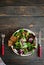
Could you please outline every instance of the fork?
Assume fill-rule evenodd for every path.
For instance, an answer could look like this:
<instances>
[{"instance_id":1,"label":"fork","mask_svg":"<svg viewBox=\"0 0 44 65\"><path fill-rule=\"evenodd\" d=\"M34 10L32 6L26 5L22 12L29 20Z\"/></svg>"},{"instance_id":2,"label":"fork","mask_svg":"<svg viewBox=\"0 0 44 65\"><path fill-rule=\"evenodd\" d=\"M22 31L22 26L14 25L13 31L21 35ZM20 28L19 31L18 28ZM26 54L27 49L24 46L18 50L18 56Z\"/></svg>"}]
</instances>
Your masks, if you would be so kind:
<instances>
[{"instance_id":1,"label":"fork","mask_svg":"<svg viewBox=\"0 0 44 65\"><path fill-rule=\"evenodd\" d=\"M1 35L2 39L2 56L4 56L4 42L5 34L3 34Z\"/></svg>"}]
</instances>

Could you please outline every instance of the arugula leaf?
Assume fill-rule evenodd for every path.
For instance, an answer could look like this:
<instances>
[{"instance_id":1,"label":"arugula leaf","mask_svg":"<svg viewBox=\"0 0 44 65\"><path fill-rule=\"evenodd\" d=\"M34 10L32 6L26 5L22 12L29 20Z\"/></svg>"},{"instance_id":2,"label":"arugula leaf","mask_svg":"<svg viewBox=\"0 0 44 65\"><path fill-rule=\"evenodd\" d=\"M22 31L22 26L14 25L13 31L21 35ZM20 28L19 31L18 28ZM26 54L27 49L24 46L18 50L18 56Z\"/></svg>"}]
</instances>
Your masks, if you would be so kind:
<instances>
[{"instance_id":1,"label":"arugula leaf","mask_svg":"<svg viewBox=\"0 0 44 65\"><path fill-rule=\"evenodd\" d=\"M24 29L20 29L19 31L20 33L24 32Z\"/></svg>"}]
</instances>

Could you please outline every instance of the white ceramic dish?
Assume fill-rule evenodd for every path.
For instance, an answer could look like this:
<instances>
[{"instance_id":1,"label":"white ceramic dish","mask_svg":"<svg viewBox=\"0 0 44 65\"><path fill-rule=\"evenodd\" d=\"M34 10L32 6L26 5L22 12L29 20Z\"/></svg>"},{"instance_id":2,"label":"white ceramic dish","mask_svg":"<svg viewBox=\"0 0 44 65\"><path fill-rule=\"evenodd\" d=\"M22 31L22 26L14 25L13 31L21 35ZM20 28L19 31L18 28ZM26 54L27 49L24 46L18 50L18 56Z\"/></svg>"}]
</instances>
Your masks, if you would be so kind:
<instances>
[{"instance_id":1,"label":"white ceramic dish","mask_svg":"<svg viewBox=\"0 0 44 65\"><path fill-rule=\"evenodd\" d=\"M33 50L29 52L25 55L24 54L19 56L28 56L32 54L33 54L36 49ZM19 55L16 49L15 48L14 50L12 45L11 47L14 53L17 53L15 54ZM35 36L35 33L28 29L23 29L27 31L28 31L28 32L33 34ZM37 37L35 37L36 44L35 46L36 46L37 49L37 39L36 41ZM16 31L17 32L19 32L20 29ZM13 34L14 36L15 31Z\"/></svg>"}]
</instances>

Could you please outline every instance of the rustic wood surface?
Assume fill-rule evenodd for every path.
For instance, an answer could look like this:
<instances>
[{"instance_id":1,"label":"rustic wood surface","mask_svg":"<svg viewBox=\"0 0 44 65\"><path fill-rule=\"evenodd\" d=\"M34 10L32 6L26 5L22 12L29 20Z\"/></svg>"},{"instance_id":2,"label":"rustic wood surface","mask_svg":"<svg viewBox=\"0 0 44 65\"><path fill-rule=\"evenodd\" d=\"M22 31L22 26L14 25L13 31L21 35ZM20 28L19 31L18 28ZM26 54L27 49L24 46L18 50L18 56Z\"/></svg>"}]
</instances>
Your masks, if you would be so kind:
<instances>
[{"instance_id":1,"label":"rustic wood surface","mask_svg":"<svg viewBox=\"0 0 44 65\"><path fill-rule=\"evenodd\" d=\"M8 6L6 5L12 5L13 7L13 5L17 6L18 5L19 6L24 5L28 6L29 5L44 5L44 0L0 0L0 6L6 6L4 5Z\"/></svg>"},{"instance_id":2,"label":"rustic wood surface","mask_svg":"<svg viewBox=\"0 0 44 65\"><path fill-rule=\"evenodd\" d=\"M0 7L0 16L6 16L10 15L9 16L13 15L16 16L14 15L18 16L22 16L20 15L25 16L44 16L44 6L6 6L4 7Z\"/></svg>"},{"instance_id":3,"label":"rustic wood surface","mask_svg":"<svg viewBox=\"0 0 44 65\"><path fill-rule=\"evenodd\" d=\"M1 34L4 33L5 33L6 37L5 38L5 55L3 56L2 57L1 52L0 53L0 55L3 60L6 64L7 65L30 65L28 64L32 65L36 65L34 64L39 65L44 65L44 41L42 41L41 45L42 43L42 56L40 59L37 55L37 52L34 54L30 56L26 57L17 56L14 52L13 54L13 50L12 52L11 48L9 48L7 42L10 37L12 34L14 32L18 29L23 28L27 28L35 32L38 38L38 34L41 29L42 33L42 37L44 37L44 6L6 6L4 7L0 7L0 51L1 51ZM33 26L34 27L30 27L31 23Z\"/></svg>"}]
</instances>

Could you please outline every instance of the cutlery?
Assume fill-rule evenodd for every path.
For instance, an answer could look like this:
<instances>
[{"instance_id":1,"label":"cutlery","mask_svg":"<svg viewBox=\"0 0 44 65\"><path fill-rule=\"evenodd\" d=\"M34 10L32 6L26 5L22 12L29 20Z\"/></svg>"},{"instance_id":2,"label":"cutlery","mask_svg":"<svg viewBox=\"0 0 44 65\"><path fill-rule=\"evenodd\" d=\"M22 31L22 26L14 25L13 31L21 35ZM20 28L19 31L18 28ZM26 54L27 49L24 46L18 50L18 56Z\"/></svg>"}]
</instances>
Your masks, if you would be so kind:
<instances>
[{"instance_id":1,"label":"cutlery","mask_svg":"<svg viewBox=\"0 0 44 65\"><path fill-rule=\"evenodd\" d=\"M39 33L39 37L38 48L38 57L42 57L42 51L41 40L41 30Z\"/></svg>"},{"instance_id":2,"label":"cutlery","mask_svg":"<svg viewBox=\"0 0 44 65\"><path fill-rule=\"evenodd\" d=\"M1 35L2 39L2 56L4 56L4 42L5 34L3 34Z\"/></svg>"}]
</instances>

